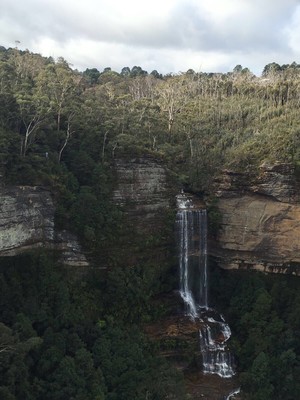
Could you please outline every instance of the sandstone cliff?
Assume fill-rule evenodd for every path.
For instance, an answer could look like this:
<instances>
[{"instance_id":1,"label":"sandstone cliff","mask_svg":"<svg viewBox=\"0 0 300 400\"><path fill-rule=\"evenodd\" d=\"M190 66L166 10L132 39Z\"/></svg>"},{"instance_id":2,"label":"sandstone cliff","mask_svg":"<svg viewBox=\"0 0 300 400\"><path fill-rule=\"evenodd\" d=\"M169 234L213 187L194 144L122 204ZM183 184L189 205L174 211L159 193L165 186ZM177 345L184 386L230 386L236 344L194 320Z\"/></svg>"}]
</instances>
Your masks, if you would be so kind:
<instances>
[{"instance_id":1,"label":"sandstone cliff","mask_svg":"<svg viewBox=\"0 0 300 400\"><path fill-rule=\"evenodd\" d=\"M148 232L155 226L159 225L161 218L167 209L169 209L172 201L174 202L175 198L172 199L173 194L170 189L168 182L166 170L162 164L156 159L148 156L129 159L120 159L116 161L115 166L117 177L117 185L113 195L114 201L124 208L131 221L134 221L137 229Z\"/></svg>"},{"instance_id":2,"label":"sandstone cliff","mask_svg":"<svg viewBox=\"0 0 300 400\"><path fill-rule=\"evenodd\" d=\"M290 272L299 275L300 255L300 196L299 183L295 177L293 167L288 164L262 165L259 174L239 173L225 170L215 185L215 192L219 199L218 206L222 217L221 228L216 239L210 243L210 253L216 257L222 268L252 268L270 272ZM0 256L13 256L25 250L40 247L60 249L65 264L83 266L88 264L86 259L75 236L66 231L58 232L54 226L54 218L55 206L50 192L42 187L15 186L0 188ZM151 157L140 157L125 160L117 159L115 167L117 184L113 195L114 202L124 207L128 222L139 236L140 242L150 235L160 243L155 246L161 246L161 254L157 252L157 257L161 257L169 237L164 242L160 240L166 222L165 215L170 210L175 209L175 201L176 187L170 185L166 170L159 161Z\"/></svg>"},{"instance_id":3,"label":"sandstone cliff","mask_svg":"<svg viewBox=\"0 0 300 400\"><path fill-rule=\"evenodd\" d=\"M9 187L0 187L0 225L1 229L0 242L0 256L13 256L30 249L41 247L60 250L64 264L75 266L86 266L88 263L76 238L72 233L65 231L57 231L54 225L55 206L50 191L45 188L36 186L11 186ZM113 200L124 209L127 216L127 223L131 225L131 238L126 237L124 255L133 254L136 243L132 243L132 238L137 237L141 241L145 237L159 232L164 226L166 210L170 208L170 204L174 196L170 193L165 169L159 161L149 156L127 160L118 159L115 165L116 177L116 188L113 194Z\"/></svg>"},{"instance_id":4,"label":"sandstone cliff","mask_svg":"<svg viewBox=\"0 0 300 400\"><path fill-rule=\"evenodd\" d=\"M13 256L30 249L41 247L60 250L64 264L78 266L84 266L88 265L87 261L75 236L65 231L59 232L55 230L54 221L55 206L50 192L44 188L40 187L22 186L11 186L9 187L0 188L0 226L1 230L0 241L0 256Z\"/></svg>"},{"instance_id":5,"label":"sandstone cliff","mask_svg":"<svg viewBox=\"0 0 300 400\"><path fill-rule=\"evenodd\" d=\"M119 238L119 242L115 244L114 248L110 249L110 254L118 254L118 261L124 265L147 264L154 265L169 264L172 260L172 250L174 254L174 240L173 229L175 216L171 213L173 209L175 213L175 198L176 188L171 186L167 171L159 159L147 155L139 157L116 159L115 164L116 183L113 195L113 199L115 203L122 207L124 214L123 224L124 228L122 234Z\"/></svg>"},{"instance_id":6,"label":"sandstone cliff","mask_svg":"<svg viewBox=\"0 0 300 400\"><path fill-rule=\"evenodd\" d=\"M216 256L221 267L230 269L235 268L252 268L268 272L287 272L299 275L300 255L300 220L299 185L295 177L293 166L286 164L276 164L272 166L264 164L261 168L258 176L245 173L238 174L230 171L224 171L223 175L216 183L216 193L219 198L218 206L222 217L221 227L217 239L211 246L211 253Z\"/></svg>"}]
</instances>

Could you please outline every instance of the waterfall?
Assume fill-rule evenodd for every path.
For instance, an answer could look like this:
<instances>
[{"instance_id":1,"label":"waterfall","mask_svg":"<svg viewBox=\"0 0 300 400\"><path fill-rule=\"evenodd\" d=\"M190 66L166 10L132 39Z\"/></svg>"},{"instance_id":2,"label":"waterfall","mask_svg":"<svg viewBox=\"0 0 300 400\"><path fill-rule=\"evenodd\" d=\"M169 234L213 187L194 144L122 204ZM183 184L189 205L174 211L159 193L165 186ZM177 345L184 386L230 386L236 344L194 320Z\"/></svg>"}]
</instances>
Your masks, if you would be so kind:
<instances>
[{"instance_id":1,"label":"waterfall","mask_svg":"<svg viewBox=\"0 0 300 400\"><path fill-rule=\"evenodd\" d=\"M200 348L202 356L202 362L203 372L206 374L216 374L224 378L229 378L234 375L232 354L226 348L225 342L230 338L227 335L228 331L227 330L228 325L222 323L214 322L219 325L216 330L216 332L219 337L213 337L212 331L212 327L207 324L203 325L199 332L200 344Z\"/></svg>"},{"instance_id":2,"label":"waterfall","mask_svg":"<svg viewBox=\"0 0 300 400\"><path fill-rule=\"evenodd\" d=\"M193 318L199 317L199 312L203 309L208 309L207 278L207 217L206 210L199 209L195 210L189 199L184 197L184 195L180 195L177 199L179 207L176 218L178 238L179 258L180 282L180 294L186 307L186 314Z\"/></svg>"},{"instance_id":3,"label":"waterfall","mask_svg":"<svg viewBox=\"0 0 300 400\"><path fill-rule=\"evenodd\" d=\"M229 393L229 395L225 398L223 399L225 400L229 400L234 397L236 397L234 396L240 393L240 388L239 388L237 389L236 389Z\"/></svg>"},{"instance_id":4,"label":"waterfall","mask_svg":"<svg viewBox=\"0 0 300 400\"><path fill-rule=\"evenodd\" d=\"M225 344L232 334L223 317L208 307L208 284L207 261L207 214L205 209L196 209L190 197L183 193L177 196L177 202L178 210L176 218L179 258L180 290L179 291L184 303L186 314L194 320L197 318L202 322L199 332L199 339L203 373L208 374L216 374L224 378L231 378L234 374L233 366L234 362L232 355Z\"/></svg>"}]
</instances>

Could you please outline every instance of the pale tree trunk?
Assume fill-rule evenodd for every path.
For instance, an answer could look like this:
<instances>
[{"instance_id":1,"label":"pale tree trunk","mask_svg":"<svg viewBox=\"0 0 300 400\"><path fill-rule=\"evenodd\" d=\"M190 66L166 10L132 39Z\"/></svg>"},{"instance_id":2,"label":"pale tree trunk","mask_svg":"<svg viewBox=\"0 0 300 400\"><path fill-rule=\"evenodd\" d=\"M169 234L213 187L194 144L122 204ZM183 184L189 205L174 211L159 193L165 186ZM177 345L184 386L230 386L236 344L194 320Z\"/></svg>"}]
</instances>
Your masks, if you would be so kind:
<instances>
[{"instance_id":1,"label":"pale tree trunk","mask_svg":"<svg viewBox=\"0 0 300 400\"><path fill-rule=\"evenodd\" d=\"M187 135L189 141L190 151L191 161L194 157L194 150L192 138L190 132L188 132Z\"/></svg>"},{"instance_id":2,"label":"pale tree trunk","mask_svg":"<svg viewBox=\"0 0 300 400\"><path fill-rule=\"evenodd\" d=\"M76 131L71 131L71 121L74 116L74 114L71 114L68 119L66 135L65 140L59 152L58 157L58 163L62 162L61 161L62 154L69 141L69 140L75 132Z\"/></svg>"},{"instance_id":3,"label":"pale tree trunk","mask_svg":"<svg viewBox=\"0 0 300 400\"><path fill-rule=\"evenodd\" d=\"M25 127L26 127L26 131L24 140L21 144L21 154L24 158L25 157L29 146L30 145L29 140L35 130L42 124L43 120L40 116L35 116L29 123L28 125L24 123Z\"/></svg>"},{"instance_id":4,"label":"pale tree trunk","mask_svg":"<svg viewBox=\"0 0 300 400\"><path fill-rule=\"evenodd\" d=\"M61 113L61 109L59 108L57 116L57 132L61 131L60 130Z\"/></svg>"},{"instance_id":5,"label":"pale tree trunk","mask_svg":"<svg viewBox=\"0 0 300 400\"><path fill-rule=\"evenodd\" d=\"M11 352L15 349L11 346L7 345L1 345L0 348L0 353L9 352Z\"/></svg>"},{"instance_id":6,"label":"pale tree trunk","mask_svg":"<svg viewBox=\"0 0 300 400\"><path fill-rule=\"evenodd\" d=\"M60 86L64 85L59 93L55 93L55 98L57 106L57 131L59 132L61 128L61 117L64 105L65 104L67 95L69 91L72 87L70 84L62 82L59 80L58 79L58 83Z\"/></svg>"},{"instance_id":7,"label":"pale tree trunk","mask_svg":"<svg viewBox=\"0 0 300 400\"><path fill-rule=\"evenodd\" d=\"M152 149L155 150L156 148L156 136L153 136L153 138Z\"/></svg>"},{"instance_id":8,"label":"pale tree trunk","mask_svg":"<svg viewBox=\"0 0 300 400\"><path fill-rule=\"evenodd\" d=\"M112 158L115 158L115 151L118 145L118 143L115 143L112 150Z\"/></svg>"},{"instance_id":9,"label":"pale tree trunk","mask_svg":"<svg viewBox=\"0 0 300 400\"><path fill-rule=\"evenodd\" d=\"M108 132L107 130L104 135L103 141L102 152L102 156L101 154L102 158L102 162L104 161L105 149L106 143Z\"/></svg>"},{"instance_id":10,"label":"pale tree trunk","mask_svg":"<svg viewBox=\"0 0 300 400\"><path fill-rule=\"evenodd\" d=\"M173 106L170 106L168 110L168 130L169 134L171 133L174 121L174 117Z\"/></svg>"}]
</instances>

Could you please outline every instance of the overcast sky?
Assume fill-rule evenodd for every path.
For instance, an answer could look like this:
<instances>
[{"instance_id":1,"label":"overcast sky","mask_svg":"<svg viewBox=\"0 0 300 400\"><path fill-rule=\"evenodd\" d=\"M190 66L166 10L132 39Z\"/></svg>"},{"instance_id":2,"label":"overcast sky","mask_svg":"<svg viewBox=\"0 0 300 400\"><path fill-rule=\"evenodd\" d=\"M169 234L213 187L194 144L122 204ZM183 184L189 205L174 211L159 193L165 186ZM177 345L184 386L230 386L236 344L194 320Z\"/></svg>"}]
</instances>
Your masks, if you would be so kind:
<instances>
[{"instance_id":1,"label":"overcast sky","mask_svg":"<svg viewBox=\"0 0 300 400\"><path fill-rule=\"evenodd\" d=\"M56 58L62 56L75 68L82 70L95 67L101 71L108 66L119 72L125 65L130 67L137 65L150 72L155 69L162 73L177 73L191 68L196 71L215 72L229 72L238 64L248 68L257 75L261 74L263 67L267 64L274 61L280 64L296 61L300 64L300 0L151 0L147 1L139 0L0 0L0 45L7 47L16 47L16 41L20 41L18 48L25 49Z\"/></svg>"}]
</instances>

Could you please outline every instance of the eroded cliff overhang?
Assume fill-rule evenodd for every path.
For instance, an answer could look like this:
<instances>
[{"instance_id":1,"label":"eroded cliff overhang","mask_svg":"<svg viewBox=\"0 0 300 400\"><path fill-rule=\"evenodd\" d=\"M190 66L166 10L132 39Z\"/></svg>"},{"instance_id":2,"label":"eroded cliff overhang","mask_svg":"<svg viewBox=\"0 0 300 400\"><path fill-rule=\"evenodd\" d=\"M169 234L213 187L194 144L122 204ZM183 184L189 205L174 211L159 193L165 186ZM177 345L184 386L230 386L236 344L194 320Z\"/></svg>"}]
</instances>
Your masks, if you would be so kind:
<instances>
[{"instance_id":1,"label":"eroded cliff overhang","mask_svg":"<svg viewBox=\"0 0 300 400\"><path fill-rule=\"evenodd\" d=\"M56 231L54 222L55 208L52 197L51 192L45 188L38 186L10 186L10 187L0 187L0 227L1 231L0 240L0 256L14 256L28 250L41 247L52 249L60 250L62 262L68 265L81 266L89 265L75 236L65 231L60 232Z\"/></svg>"},{"instance_id":2,"label":"eroded cliff overhang","mask_svg":"<svg viewBox=\"0 0 300 400\"><path fill-rule=\"evenodd\" d=\"M298 179L296 179L295 166L289 163L279 163L271 164L264 163L260 166L259 171L252 171L254 170L240 172L229 170L223 170L221 175L215 180L214 189L216 196L221 198L230 197L239 197L244 194L256 194L269 197L274 200L287 203L296 204L300 203L300 183Z\"/></svg>"},{"instance_id":3,"label":"eroded cliff overhang","mask_svg":"<svg viewBox=\"0 0 300 400\"><path fill-rule=\"evenodd\" d=\"M216 193L219 198L218 207L222 217L220 229L216 241L212 243L211 252L218 260L221 267L233 269L242 268L249 269L253 268L261 271L300 274L300 218L299 185L295 176L294 169L290 164L278 163L272 166L265 164L261 166L259 175L255 176L248 173L235 173L231 171L224 171L223 176L217 182Z\"/></svg>"}]
</instances>

